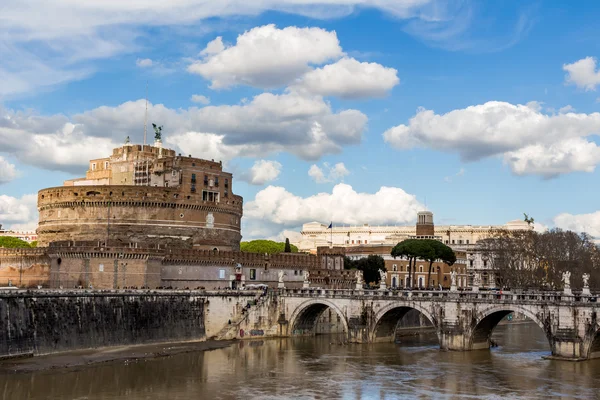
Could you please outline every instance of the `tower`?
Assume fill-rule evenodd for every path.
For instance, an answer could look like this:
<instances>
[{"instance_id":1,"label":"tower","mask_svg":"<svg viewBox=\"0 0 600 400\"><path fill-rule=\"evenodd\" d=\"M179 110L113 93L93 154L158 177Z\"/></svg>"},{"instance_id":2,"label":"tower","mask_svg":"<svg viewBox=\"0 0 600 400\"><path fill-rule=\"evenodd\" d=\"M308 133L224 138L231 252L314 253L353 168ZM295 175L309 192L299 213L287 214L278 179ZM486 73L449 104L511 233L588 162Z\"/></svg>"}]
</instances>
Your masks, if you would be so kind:
<instances>
[{"instance_id":1,"label":"tower","mask_svg":"<svg viewBox=\"0 0 600 400\"><path fill-rule=\"evenodd\" d=\"M434 236L434 230L433 213L429 211L421 211L417 213L416 236Z\"/></svg>"}]
</instances>

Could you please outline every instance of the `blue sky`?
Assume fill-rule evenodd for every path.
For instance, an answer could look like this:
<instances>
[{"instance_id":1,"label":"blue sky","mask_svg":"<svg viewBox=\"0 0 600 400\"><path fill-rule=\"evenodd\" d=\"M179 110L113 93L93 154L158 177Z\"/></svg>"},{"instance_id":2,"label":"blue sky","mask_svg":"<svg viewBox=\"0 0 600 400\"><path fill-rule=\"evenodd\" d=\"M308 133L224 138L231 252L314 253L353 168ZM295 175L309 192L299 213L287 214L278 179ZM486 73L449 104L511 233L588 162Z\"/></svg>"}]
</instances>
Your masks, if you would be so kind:
<instances>
[{"instance_id":1,"label":"blue sky","mask_svg":"<svg viewBox=\"0 0 600 400\"><path fill-rule=\"evenodd\" d=\"M44 187L61 185L63 180L84 174L88 159L103 156L127 136L142 142L145 89L148 83L149 121L164 125L166 146L197 157L222 159L235 178L235 192L245 198L244 238L288 236L305 222L333 220L335 224L412 224L417 210L427 207L434 212L437 224L501 224L529 213L538 221L538 228L557 227L600 234L598 177L600 117L600 68L595 59L600 56L600 4L592 1L504 1L500 2L415 0L382 1L360 0L262 0L257 2L189 0L129 2L90 0L78 5L65 0L9 0L0 16L0 224L20 229L35 227L35 192Z\"/></svg>"}]
</instances>

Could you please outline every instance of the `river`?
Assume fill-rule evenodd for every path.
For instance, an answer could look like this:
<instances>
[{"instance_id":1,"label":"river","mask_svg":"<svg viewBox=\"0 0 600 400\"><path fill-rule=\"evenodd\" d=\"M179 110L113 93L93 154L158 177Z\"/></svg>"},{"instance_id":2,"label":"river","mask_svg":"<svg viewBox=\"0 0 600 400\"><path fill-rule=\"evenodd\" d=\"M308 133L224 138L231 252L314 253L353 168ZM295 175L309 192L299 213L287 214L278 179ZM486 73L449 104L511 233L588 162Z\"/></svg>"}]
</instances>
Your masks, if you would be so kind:
<instances>
[{"instance_id":1,"label":"river","mask_svg":"<svg viewBox=\"0 0 600 400\"><path fill-rule=\"evenodd\" d=\"M573 362L546 360L541 357L550 354L549 346L540 328L532 323L512 324L497 327L493 335L499 346L488 351L460 352L440 352L435 338L428 334L402 339L401 343L359 344L343 344L334 336L328 336L236 342L230 347L205 352L199 351L158 358L103 363L98 365L29 372L0 374L0 390L4 399L59 400L125 399L129 400L230 399L395 399L416 398L539 399L553 397L594 399L600 389L600 360Z\"/></svg>"}]
</instances>

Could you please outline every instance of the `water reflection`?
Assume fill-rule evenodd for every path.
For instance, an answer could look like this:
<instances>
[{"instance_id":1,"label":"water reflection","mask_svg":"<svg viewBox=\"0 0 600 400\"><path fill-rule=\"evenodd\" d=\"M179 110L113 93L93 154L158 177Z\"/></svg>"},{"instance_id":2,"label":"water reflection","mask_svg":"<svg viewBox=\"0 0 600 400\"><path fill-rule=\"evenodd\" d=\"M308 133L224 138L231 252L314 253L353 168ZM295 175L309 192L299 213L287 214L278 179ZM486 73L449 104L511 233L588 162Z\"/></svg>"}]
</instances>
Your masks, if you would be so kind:
<instances>
[{"instance_id":1,"label":"water reflection","mask_svg":"<svg viewBox=\"0 0 600 400\"><path fill-rule=\"evenodd\" d=\"M497 327L493 337L501 346L490 351L458 352L443 352L438 350L437 337L430 335L403 339L401 344L382 343L366 345L342 344L336 337L328 336L237 343L229 348L126 363L111 363L90 367L0 376L0 388L4 399L170 399L355 399L450 398L546 398L550 396L587 399L594 398L600 386L600 360L576 363L545 360L540 357L549 354L549 346L540 328L533 324L517 324Z\"/></svg>"}]
</instances>

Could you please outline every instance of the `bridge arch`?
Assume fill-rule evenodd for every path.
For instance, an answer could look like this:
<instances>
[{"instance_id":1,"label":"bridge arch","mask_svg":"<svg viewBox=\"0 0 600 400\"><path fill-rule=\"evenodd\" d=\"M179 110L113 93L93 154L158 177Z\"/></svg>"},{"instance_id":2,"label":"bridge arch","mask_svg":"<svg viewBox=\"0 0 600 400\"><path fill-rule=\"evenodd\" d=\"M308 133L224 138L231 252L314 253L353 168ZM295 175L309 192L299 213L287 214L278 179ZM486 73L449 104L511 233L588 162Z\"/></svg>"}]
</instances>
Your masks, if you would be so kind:
<instances>
[{"instance_id":1,"label":"bridge arch","mask_svg":"<svg viewBox=\"0 0 600 400\"><path fill-rule=\"evenodd\" d=\"M552 349L552 335L550 331L550 327L545 324L537 315L526 307L518 305L512 305L504 304L488 308L476 313L474 323L472 324L471 341L471 350L484 349L488 349L490 345L491 336L494 329L504 317L514 312L521 313L537 324L541 328L545 335L549 345Z\"/></svg>"},{"instance_id":2,"label":"bridge arch","mask_svg":"<svg viewBox=\"0 0 600 400\"><path fill-rule=\"evenodd\" d=\"M349 332L347 319L341 309L331 301L324 299L311 299L299 304L293 311L289 320L290 335L307 333L310 332L315 332L316 323L319 318L327 308L333 309L339 317L346 334Z\"/></svg>"},{"instance_id":3,"label":"bridge arch","mask_svg":"<svg viewBox=\"0 0 600 400\"><path fill-rule=\"evenodd\" d=\"M593 320L592 320L594 328L586 335L583 345L583 356L587 359L591 359L600 358L600 321Z\"/></svg>"},{"instance_id":4,"label":"bridge arch","mask_svg":"<svg viewBox=\"0 0 600 400\"><path fill-rule=\"evenodd\" d=\"M436 330L439 339L438 325L437 320L429 310L415 303L395 302L383 307L375 313L373 327L369 334L370 338L370 342L375 342L389 339L390 337L394 337L397 326L400 321L410 310L416 310L426 317Z\"/></svg>"}]
</instances>

